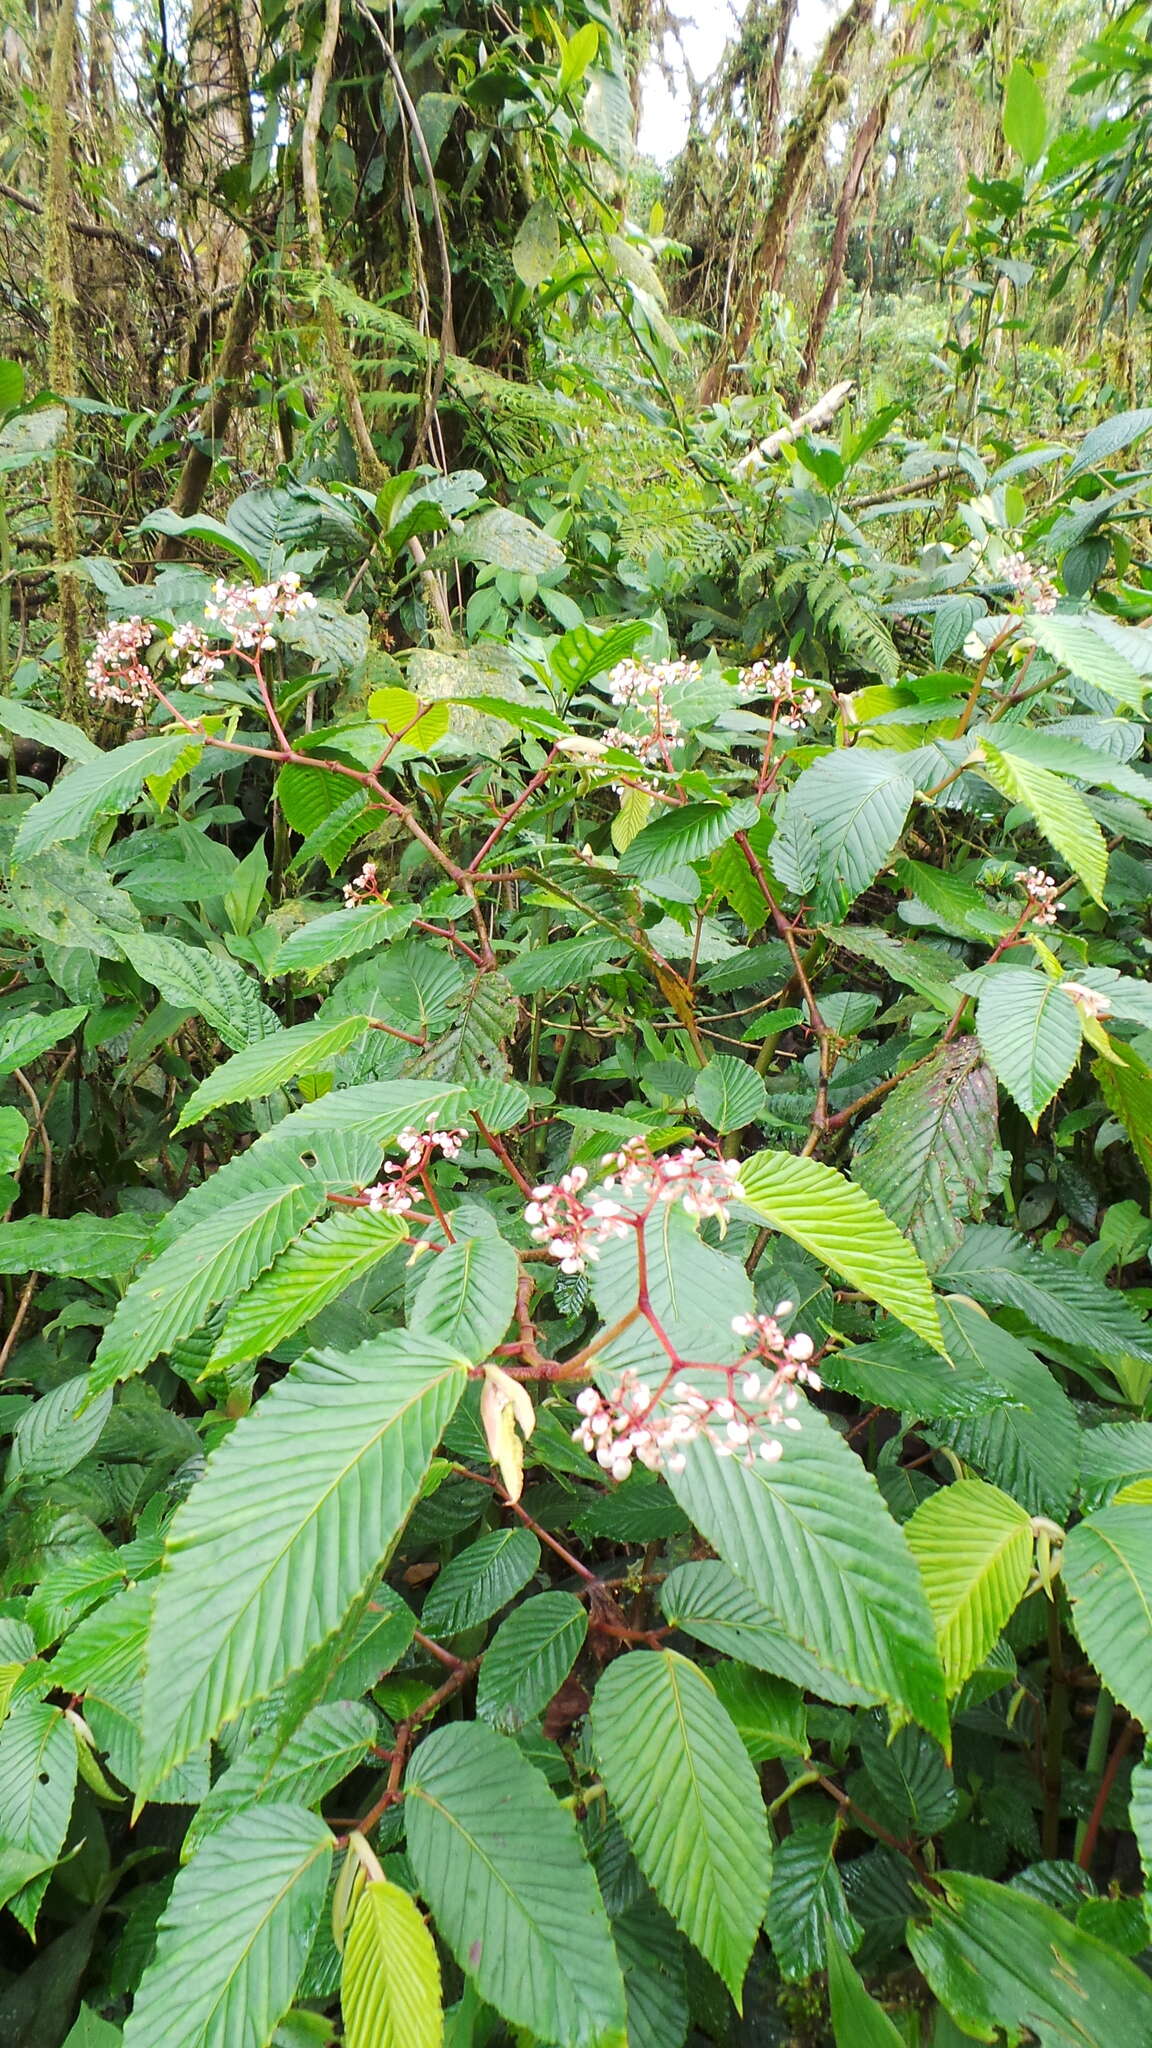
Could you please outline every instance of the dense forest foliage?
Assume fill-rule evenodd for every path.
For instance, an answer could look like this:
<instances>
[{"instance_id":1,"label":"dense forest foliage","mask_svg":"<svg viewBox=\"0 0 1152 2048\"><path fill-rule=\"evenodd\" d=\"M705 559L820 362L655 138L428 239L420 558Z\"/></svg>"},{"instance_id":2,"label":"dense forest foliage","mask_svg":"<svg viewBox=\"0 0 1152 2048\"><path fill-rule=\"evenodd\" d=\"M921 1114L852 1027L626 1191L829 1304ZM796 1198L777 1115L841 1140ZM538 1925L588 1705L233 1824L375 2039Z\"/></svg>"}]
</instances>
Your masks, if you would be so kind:
<instances>
[{"instance_id":1,"label":"dense forest foliage","mask_svg":"<svg viewBox=\"0 0 1152 2048\"><path fill-rule=\"evenodd\" d=\"M1152 1491L1152 791L1144 708L1152 683L1152 7L1068 0L747 0L716 70L697 81L664 0L5 0L0 75L0 2035L6 2048L881 2048L1149 2048L1152 2028ZM642 154L645 108L661 68L678 75L688 137L667 165Z\"/></svg>"}]
</instances>

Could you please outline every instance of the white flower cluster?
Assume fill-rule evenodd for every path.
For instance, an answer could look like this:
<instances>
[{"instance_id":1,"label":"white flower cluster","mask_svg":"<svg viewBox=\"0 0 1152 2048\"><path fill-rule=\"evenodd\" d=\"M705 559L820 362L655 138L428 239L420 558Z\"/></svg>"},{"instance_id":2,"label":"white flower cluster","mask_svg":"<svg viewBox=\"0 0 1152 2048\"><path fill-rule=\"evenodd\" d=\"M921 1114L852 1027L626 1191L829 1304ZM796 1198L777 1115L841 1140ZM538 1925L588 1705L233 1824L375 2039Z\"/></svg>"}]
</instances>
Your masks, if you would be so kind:
<instances>
[{"instance_id":1,"label":"white flower cluster","mask_svg":"<svg viewBox=\"0 0 1152 2048\"><path fill-rule=\"evenodd\" d=\"M622 1237L660 1202L678 1202L691 1217L727 1219L729 1205L743 1196L737 1162L712 1157L696 1146L671 1155L655 1157L642 1140L632 1141L619 1152L604 1155L601 1164L614 1169L587 1201L582 1196L590 1178L586 1167L575 1166L556 1183L534 1187L524 1214L534 1240L544 1244L566 1274L584 1272L587 1262L599 1259L599 1247L610 1239Z\"/></svg>"},{"instance_id":2,"label":"white flower cluster","mask_svg":"<svg viewBox=\"0 0 1152 2048\"><path fill-rule=\"evenodd\" d=\"M359 907L369 898L378 895L378 877L377 864L372 860L366 860L359 873L343 886L344 903L347 908Z\"/></svg>"},{"instance_id":3,"label":"white flower cluster","mask_svg":"<svg viewBox=\"0 0 1152 2048\"><path fill-rule=\"evenodd\" d=\"M266 585L232 584L220 579L214 584L212 601L205 605L205 615L230 634L235 648L246 650L268 650L277 644L269 629L274 620L295 618L301 611L316 608L316 598L301 588L299 576L290 570Z\"/></svg>"},{"instance_id":4,"label":"white flower cluster","mask_svg":"<svg viewBox=\"0 0 1152 2048\"><path fill-rule=\"evenodd\" d=\"M797 730L819 710L821 701L818 691L806 682L803 673L789 657L774 664L759 659L741 672L737 684L738 693L745 698L771 697L780 709L779 722L792 730Z\"/></svg>"},{"instance_id":5,"label":"white flower cluster","mask_svg":"<svg viewBox=\"0 0 1152 2048\"><path fill-rule=\"evenodd\" d=\"M1014 553L1005 557L1000 566L1001 575L1012 587L1017 605L1021 608L1039 615L1051 614L1057 609L1058 593L1051 570L1045 566L1034 566L1023 553Z\"/></svg>"},{"instance_id":6,"label":"white flower cluster","mask_svg":"<svg viewBox=\"0 0 1152 2048\"><path fill-rule=\"evenodd\" d=\"M176 629L169 644L168 657L182 663L181 683L187 688L200 689L211 694L214 687L212 678L224 668L224 657L214 651L202 629L190 624L183 624Z\"/></svg>"},{"instance_id":7,"label":"white flower cluster","mask_svg":"<svg viewBox=\"0 0 1152 2048\"><path fill-rule=\"evenodd\" d=\"M125 620L109 623L96 637L91 655L86 664L87 693L97 702L139 707L147 703L151 694L152 677L149 668L139 660L140 652L148 646L153 636L153 626L136 615Z\"/></svg>"},{"instance_id":8,"label":"white flower cluster","mask_svg":"<svg viewBox=\"0 0 1152 2048\"><path fill-rule=\"evenodd\" d=\"M1060 985L1064 993L1068 995L1086 1017L1099 1020L1112 1015L1112 1005L1108 995L1074 980L1065 980Z\"/></svg>"},{"instance_id":9,"label":"white flower cluster","mask_svg":"<svg viewBox=\"0 0 1152 2048\"><path fill-rule=\"evenodd\" d=\"M628 657L615 666L606 679L611 701L618 706L627 706L646 699L661 699L671 685L690 683L700 676L700 663L691 660L681 659L647 664Z\"/></svg>"},{"instance_id":10,"label":"white flower cluster","mask_svg":"<svg viewBox=\"0 0 1152 2048\"><path fill-rule=\"evenodd\" d=\"M410 1185L410 1175L427 1165L437 1150L448 1160L456 1160L469 1134L458 1129L421 1130L412 1127L399 1132L397 1142L404 1152L403 1162L385 1159L380 1170L386 1178L362 1191L368 1208L374 1213L402 1215L413 1209L417 1196Z\"/></svg>"},{"instance_id":11,"label":"white flower cluster","mask_svg":"<svg viewBox=\"0 0 1152 2048\"><path fill-rule=\"evenodd\" d=\"M1037 867L1031 866L1015 875L1015 880L1025 890L1033 923L1051 927L1057 923L1057 902L1060 886L1053 877Z\"/></svg>"},{"instance_id":12,"label":"white flower cluster","mask_svg":"<svg viewBox=\"0 0 1152 2048\"><path fill-rule=\"evenodd\" d=\"M665 1394L654 1395L630 1368L608 1397L589 1386L575 1401L581 1417L572 1437L618 1482L628 1478L637 1460L648 1469L682 1473L686 1463L685 1446L703 1437L711 1443L718 1457L737 1457L743 1464L775 1463L783 1454L782 1431L799 1432L797 1380L817 1390L821 1379L808 1363L815 1347L803 1334L785 1340L774 1316L734 1317L733 1330L756 1337L754 1353L764 1357L773 1369L767 1373L739 1368L724 1371L726 1392L711 1397L687 1381L675 1381ZM791 1313L792 1303L780 1303L775 1315Z\"/></svg>"}]
</instances>

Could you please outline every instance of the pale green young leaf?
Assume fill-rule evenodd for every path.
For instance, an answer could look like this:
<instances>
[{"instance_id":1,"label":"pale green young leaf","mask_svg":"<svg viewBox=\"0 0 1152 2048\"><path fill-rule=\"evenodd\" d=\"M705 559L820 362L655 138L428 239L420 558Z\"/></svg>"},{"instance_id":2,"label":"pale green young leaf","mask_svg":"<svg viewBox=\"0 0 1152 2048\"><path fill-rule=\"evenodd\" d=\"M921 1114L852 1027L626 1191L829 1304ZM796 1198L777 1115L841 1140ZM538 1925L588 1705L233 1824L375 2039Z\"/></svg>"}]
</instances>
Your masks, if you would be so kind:
<instances>
[{"instance_id":1,"label":"pale green young leaf","mask_svg":"<svg viewBox=\"0 0 1152 2048\"><path fill-rule=\"evenodd\" d=\"M924 1067L903 1079L867 1124L852 1159L854 1178L881 1206L889 1219L909 1236L928 1266L933 1269L960 1243L966 1222L978 1219L988 1202L997 1148L997 1096L995 1082L977 1041L968 1037L940 1047Z\"/></svg>"},{"instance_id":2,"label":"pale green young leaf","mask_svg":"<svg viewBox=\"0 0 1152 2048\"><path fill-rule=\"evenodd\" d=\"M1015 967L996 971L983 982L977 1006L976 1027L984 1052L999 1080L1036 1128L1043 1111L1070 1075L1080 1054L1082 1035L1080 1012L1060 985L1042 973Z\"/></svg>"},{"instance_id":3,"label":"pale green young leaf","mask_svg":"<svg viewBox=\"0 0 1152 2048\"><path fill-rule=\"evenodd\" d=\"M435 1943L411 1894L385 1879L369 1882L360 1898L346 1939L341 1982L341 2000L346 2048L440 2048L443 2036L440 1972Z\"/></svg>"},{"instance_id":4,"label":"pale green young leaf","mask_svg":"<svg viewBox=\"0 0 1152 2048\"><path fill-rule=\"evenodd\" d=\"M487 1358L504 1336L515 1310L519 1265L515 1249L499 1236L463 1237L428 1261L411 1305L410 1327L445 1344L477 1364Z\"/></svg>"},{"instance_id":5,"label":"pale green young leaf","mask_svg":"<svg viewBox=\"0 0 1152 2048\"><path fill-rule=\"evenodd\" d=\"M405 1238L404 1219L361 1209L341 1209L309 1225L285 1247L229 1312L208 1364L208 1370L220 1370L267 1353L316 1317L324 1307L365 1275Z\"/></svg>"},{"instance_id":6,"label":"pale green young leaf","mask_svg":"<svg viewBox=\"0 0 1152 2048\"><path fill-rule=\"evenodd\" d=\"M61 1850L68 1828L77 1777L77 1738L59 1708L25 1696L12 1704L0 1728L0 1844L39 1859L43 1869L9 1897L8 1906L27 1933L34 1934L41 1902L49 1881L49 1868Z\"/></svg>"},{"instance_id":7,"label":"pale green young leaf","mask_svg":"<svg viewBox=\"0 0 1152 2048\"><path fill-rule=\"evenodd\" d=\"M180 1237L137 1277L121 1301L94 1357L88 1384L90 1395L99 1394L130 1374L143 1371L152 1359L198 1328L214 1305L244 1291L314 1216L322 1198L317 1188L291 1184L242 1196Z\"/></svg>"},{"instance_id":8,"label":"pale green young leaf","mask_svg":"<svg viewBox=\"0 0 1152 2048\"><path fill-rule=\"evenodd\" d=\"M174 1129L178 1133L219 1107L265 1095L301 1075L320 1072L373 1026L371 1018L353 1015L324 1023L312 1021L278 1032L245 1048L223 1063L202 1081L188 1100Z\"/></svg>"},{"instance_id":9,"label":"pale green young leaf","mask_svg":"<svg viewBox=\"0 0 1152 2048\"><path fill-rule=\"evenodd\" d=\"M190 749L188 733L167 733L132 742L91 759L62 777L22 818L13 849L13 860L21 861L52 844L84 837L99 820L123 812L139 800L146 778L163 775Z\"/></svg>"},{"instance_id":10,"label":"pale green young leaf","mask_svg":"<svg viewBox=\"0 0 1152 2048\"><path fill-rule=\"evenodd\" d=\"M945 1351L930 1279L919 1256L873 1198L834 1169L814 1160L766 1150L743 1162L740 1172L745 1204L763 1221L800 1244L849 1283L867 1293L938 1351Z\"/></svg>"},{"instance_id":11,"label":"pale green young leaf","mask_svg":"<svg viewBox=\"0 0 1152 2048\"><path fill-rule=\"evenodd\" d=\"M544 1710L570 1671L584 1643L588 1627L587 1609L572 1593L557 1591L537 1594L516 1607L500 1625L485 1650L478 1683L476 1707L478 1715L505 1733L515 1733Z\"/></svg>"},{"instance_id":12,"label":"pale green young leaf","mask_svg":"<svg viewBox=\"0 0 1152 2048\"><path fill-rule=\"evenodd\" d=\"M1007 1495L977 1479L965 1479L941 1489L922 1502L903 1529L918 1567L937 1631L937 1639L949 1694L955 1694L985 1659L1023 1595L1029 1578L1033 1552L1032 1522L1026 1510Z\"/></svg>"},{"instance_id":13,"label":"pale green young leaf","mask_svg":"<svg viewBox=\"0 0 1152 2048\"><path fill-rule=\"evenodd\" d=\"M1064 1913L1019 1889L966 1872L948 1871L939 1876L941 1891L928 1902L929 1922L909 1922L908 1941L915 1961L941 2003L967 2034L991 2043L1001 2028L1013 2045L1032 2037L1044 2048L1145 2048L1152 2035L1152 1985L1139 1969L1101 1941L1070 1924Z\"/></svg>"},{"instance_id":14,"label":"pale green young leaf","mask_svg":"<svg viewBox=\"0 0 1152 2048\"><path fill-rule=\"evenodd\" d=\"M1125 1502L1107 1506L1078 1524L1066 1537L1063 1574L1071 1606L1072 1623L1078 1638L1109 1691L1147 1728L1152 1722L1152 1504Z\"/></svg>"},{"instance_id":15,"label":"pale green young leaf","mask_svg":"<svg viewBox=\"0 0 1152 2048\"><path fill-rule=\"evenodd\" d=\"M334 1842L327 1826L315 1815L291 1804L271 1804L230 1816L179 1873L160 1922L156 1951L142 1978L125 2031L124 2048L239 2048L239 2043L265 2048L292 2002L324 1904Z\"/></svg>"},{"instance_id":16,"label":"pale green young leaf","mask_svg":"<svg viewBox=\"0 0 1152 2048\"><path fill-rule=\"evenodd\" d=\"M1010 801L1027 808L1044 837L1080 878L1095 901L1102 904L1108 865L1108 853L1104 836L1080 793L1050 769L983 739L979 772Z\"/></svg>"},{"instance_id":17,"label":"pale green young leaf","mask_svg":"<svg viewBox=\"0 0 1152 2048\"><path fill-rule=\"evenodd\" d=\"M1042 90L1031 67L1018 57L1008 73L1004 86L1002 121L1004 137L1010 148L1029 168L1037 163L1044 151L1047 133L1048 117Z\"/></svg>"},{"instance_id":18,"label":"pale green young leaf","mask_svg":"<svg viewBox=\"0 0 1152 2048\"><path fill-rule=\"evenodd\" d=\"M848 1907L835 1854L839 1830L834 1822L824 1825L807 1823L797 1827L776 1849L765 1926L781 1975L789 1982L804 1982L825 1966L827 1937L830 1932L852 1951L859 1945L862 1931Z\"/></svg>"},{"instance_id":19,"label":"pale green young leaf","mask_svg":"<svg viewBox=\"0 0 1152 2048\"><path fill-rule=\"evenodd\" d=\"M671 1478L673 1490L701 1534L746 1584L786 1634L828 1672L888 1706L895 1721L915 1720L944 1743L949 1739L943 1683L930 1613L902 1531L888 1513L874 1478L818 1410L806 1404L791 1419L801 1426L785 1435L783 1454L774 1464L717 1458L709 1442L688 1445L684 1472Z\"/></svg>"},{"instance_id":20,"label":"pale green young leaf","mask_svg":"<svg viewBox=\"0 0 1152 2048\"><path fill-rule=\"evenodd\" d=\"M636 1652L617 1660L599 1680L592 1702L592 1740L610 1799L638 1863L660 1901L725 1982L737 2003L768 1894L772 1854L767 1819L753 1765L705 1673L672 1651Z\"/></svg>"},{"instance_id":21,"label":"pale green young leaf","mask_svg":"<svg viewBox=\"0 0 1152 2048\"><path fill-rule=\"evenodd\" d=\"M836 2048L905 2048L904 2039L882 2008L868 1993L850 1960L847 1951L833 1926L829 1924L826 1934L826 1949L830 2011Z\"/></svg>"},{"instance_id":22,"label":"pale green young leaf","mask_svg":"<svg viewBox=\"0 0 1152 2048\"><path fill-rule=\"evenodd\" d=\"M601 1897L572 1818L514 1743L479 1722L441 1727L417 1748L405 1781L408 1850L420 1891L433 1908L437 1929L481 1995L511 2022L565 2048L627 2048L624 1987Z\"/></svg>"},{"instance_id":23,"label":"pale green young leaf","mask_svg":"<svg viewBox=\"0 0 1152 2048\"><path fill-rule=\"evenodd\" d=\"M426 1632L450 1637L487 1619L508 1603L528 1582L540 1565L540 1544L529 1529L516 1525L481 1536L446 1565L429 1590L421 1618Z\"/></svg>"},{"instance_id":24,"label":"pale green young leaf","mask_svg":"<svg viewBox=\"0 0 1152 2048\"><path fill-rule=\"evenodd\" d=\"M212 1453L203 1476L172 1520L155 1600L144 1696L144 1792L195 1751L243 1707L266 1696L329 1635L375 1578L417 1497L436 1445L464 1389L464 1362L430 1340L388 1336L371 1341L346 1356L326 1352L299 1362Z\"/></svg>"}]
</instances>

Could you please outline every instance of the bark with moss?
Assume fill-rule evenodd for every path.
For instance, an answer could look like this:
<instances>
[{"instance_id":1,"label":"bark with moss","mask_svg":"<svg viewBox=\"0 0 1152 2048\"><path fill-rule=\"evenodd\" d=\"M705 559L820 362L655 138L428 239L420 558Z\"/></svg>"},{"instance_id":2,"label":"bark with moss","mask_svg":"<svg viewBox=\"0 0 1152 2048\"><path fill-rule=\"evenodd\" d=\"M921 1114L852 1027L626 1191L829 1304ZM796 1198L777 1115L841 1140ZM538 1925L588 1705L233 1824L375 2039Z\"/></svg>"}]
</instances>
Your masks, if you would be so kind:
<instances>
[{"instance_id":1,"label":"bark with moss","mask_svg":"<svg viewBox=\"0 0 1152 2048\"><path fill-rule=\"evenodd\" d=\"M77 394L76 296L69 220L71 209L70 105L74 72L76 29L74 0L61 0L55 23L49 76L47 165L44 195L44 276L49 322L49 380L52 390L64 401ZM73 415L68 411L52 457L50 498L59 608L61 707L68 719L87 728L91 709L84 682L82 614L79 579L67 566L79 556L81 544L76 498Z\"/></svg>"}]
</instances>

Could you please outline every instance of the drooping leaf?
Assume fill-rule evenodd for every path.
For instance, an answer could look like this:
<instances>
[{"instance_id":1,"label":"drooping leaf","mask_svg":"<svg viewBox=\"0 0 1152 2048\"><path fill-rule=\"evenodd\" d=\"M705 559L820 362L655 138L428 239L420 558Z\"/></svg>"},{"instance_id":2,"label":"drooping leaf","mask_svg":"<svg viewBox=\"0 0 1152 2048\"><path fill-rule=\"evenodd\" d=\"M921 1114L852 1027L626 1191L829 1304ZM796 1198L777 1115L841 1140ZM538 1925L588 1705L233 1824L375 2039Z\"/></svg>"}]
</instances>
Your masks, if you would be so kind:
<instances>
[{"instance_id":1,"label":"drooping leaf","mask_svg":"<svg viewBox=\"0 0 1152 2048\"><path fill-rule=\"evenodd\" d=\"M25 1217L0 1225L0 1273L38 1272L90 1280L119 1277L128 1273L147 1249L154 1227L154 1218L130 1213L107 1218L78 1213L62 1218Z\"/></svg>"},{"instance_id":2,"label":"drooping leaf","mask_svg":"<svg viewBox=\"0 0 1152 2048\"><path fill-rule=\"evenodd\" d=\"M745 1203L759 1218L797 1242L850 1283L871 1296L939 1351L945 1350L929 1277L915 1251L873 1198L836 1171L814 1160L765 1150L743 1163L740 1171Z\"/></svg>"},{"instance_id":3,"label":"drooping leaf","mask_svg":"<svg viewBox=\"0 0 1152 2048\"><path fill-rule=\"evenodd\" d=\"M932 1418L931 1439L948 1444L963 1461L1030 1511L1063 1520L1078 1478L1080 1433L1075 1410L1054 1376L1029 1348L970 1303L959 1297L941 1302L941 1316L951 1357L968 1361L1002 1391L1002 1400L966 1418Z\"/></svg>"},{"instance_id":4,"label":"drooping leaf","mask_svg":"<svg viewBox=\"0 0 1152 2048\"><path fill-rule=\"evenodd\" d=\"M1042 834L1075 872L1096 901L1101 904L1107 876L1108 856L1105 839L1082 796L1067 782L1047 768L986 739L981 744L983 757L979 771L1005 796L1029 810Z\"/></svg>"},{"instance_id":5,"label":"drooping leaf","mask_svg":"<svg viewBox=\"0 0 1152 2048\"><path fill-rule=\"evenodd\" d=\"M1146 1728L1152 1725L1152 1629L1148 1626L1152 1605L1152 1504L1125 1501L1103 1508L1073 1528L1066 1539L1063 1570L1076 1634L1109 1690Z\"/></svg>"},{"instance_id":6,"label":"drooping leaf","mask_svg":"<svg viewBox=\"0 0 1152 2048\"><path fill-rule=\"evenodd\" d=\"M100 1394L126 1376L143 1370L154 1357L197 1329L212 1306L247 1288L313 1217L319 1205L318 1190L291 1184L239 1198L183 1235L140 1274L124 1296L101 1341L91 1369L89 1393Z\"/></svg>"},{"instance_id":7,"label":"drooping leaf","mask_svg":"<svg viewBox=\"0 0 1152 2048\"><path fill-rule=\"evenodd\" d=\"M364 1276L405 1238L404 1218L360 1209L341 1209L307 1226L267 1267L229 1313L209 1360L209 1370L223 1369L268 1352L315 1318L326 1305Z\"/></svg>"},{"instance_id":8,"label":"drooping leaf","mask_svg":"<svg viewBox=\"0 0 1152 2048\"><path fill-rule=\"evenodd\" d=\"M531 289L537 288L549 278L559 259L561 247L559 225L553 205L546 196L535 201L523 218L512 247L512 263L521 281Z\"/></svg>"},{"instance_id":9,"label":"drooping leaf","mask_svg":"<svg viewBox=\"0 0 1152 2048\"><path fill-rule=\"evenodd\" d=\"M427 1633L452 1636L499 1611L525 1586L540 1564L540 1545L530 1530L518 1525L484 1535L451 1560L435 1581L424 1604L422 1620Z\"/></svg>"},{"instance_id":10,"label":"drooping leaf","mask_svg":"<svg viewBox=\"0 0 1152 2048\"><path fill-rule=\"evenodd\" d=\"M1128 1353L1140 1359L1152 1356L1152 1330L1121 1291L1107 1286L1086 1269L1078 1257L1045 1249L1042 1254L1009 1230L988 1224L967 1230L963 1242L937 1276L939 1284L993 1306L1006 1306L1018 1310L1036 1329L1068 1344L1108 1355Z\"/></svg>"},{"instance_id":11,"label":"drooping leaf","mask_svg":"<svg viewBox=\"0 0 1152 2048\"><path fill-rule=\"evenodd\" d=\"M765 1928L781 1973L790 1982L805 1981L826 1964L826 1936L829 1928L850 1952L859 1945L862 1931L848 1907L835 1855L838 1832L836 1825L808 1824L798 1827L776 1848Z\"/></svg>"},{"instance_id":12,"label":"drooping leaf","mask_svg":"<svg viewBox=\"0 0 1152 2048\"><path fill-rule=\"evenodd\" d=\"M291 1804L270 1804L230 1816L180 1871L161 1919L155 1955L145 1971L125 2029L124 2048L236 2048L243 2041L265 2048L294 1997L325 1900L333 1837L321 1818Z\"/></svg>"},{"instance_id":13,"label":"drooping leaf","mask_svg":"<svg viewBox=\"0 0 1152 2048\"><path fill-rule=\"evenodd\" d=\"M121 813L139 800L146 778L164 775L189 750L190 736L186 732L154 735L125 745L87 761L59 779L48 792L22 817L13 849L13 858L21 862L53 843L85 837L98 820Z\"/></svg>"},{"instance_id":14,"label":"drooping leaf","mask_svg":"<svg viewBox=\"0 0 1152 2048\"><path fill-rule=\"evenodd\" d=\"M79 727L39 711L20 700L0 696L0 729L30 740L60 755L66 760L86 762L102 758L101 751Z\"/></svg>"},{"instance_id":15,"label":"drooping leaf","mask_svg":"<svg viewBox=\"0 0 1152 2048\"><path fill-rule=\"evenodd\" d=\"M1079 1056L1082 1036L1079 1010L1060 985L1043 974L1020 968L1008 968L990 975L982 987L977 1006L976 1027L986 1057L1001 1082L1036 1129L1040 1115L1069 1076Z\"/></svg>"},{"instance_id":16,"label":"drooping leaf","mask_svg":"<svg viewBox=\"0 0 1152 2048\"><path fill-rule=\"evenodd\" d=\"M346 1940L341 1983L341 1999L347 2048L440 2048L443 2037L440 1973L435 1943L411 1894L385 1879L368 1883L358 1903Z\"/></svg>"},{"instance_id":17,"label":"drooping leaf","mask_svg":"<svg viewBox=\"0 0 1152 2048\"><path fill-rule=\"evenodd\" d=\"M514 1733L542 1712L566 1678L584 1643L589 1621L583 1604L571 1593L557 1591L537 1594L512 1610L493 1635L485 1651L477 1691L477 1713L503 1732Z\"/></svg>"},{"instance_id":18,"label":"drooping leaf","mask_svg":"<svg viewBox=\"0 0 1152 2048\"><path fill-rule=\"evenodd\" d=\"M414 1331L421 1331L477 1363L487 1358L504 1336L515 1309L519 1265L515 1251L502 1237L464 1237L430 1259L411 1306L410 1325Z\"/></svg>"},{"instance_id":19,"label":"drooping leaf","mask_svg":"<svg viewBox=\"0 0 1152 2048\"><path fill-rule=\"evenodd\" d=\"M923 1502L905 1525L905 1536L918 1566L936 1626L938 1644L949 1693L954 1695L985 1659L1023 1595L1030 1573L1033 1549L1031 1520L1024 1508L997 1489L973 1478L940 1489Z\"/></svg>"},{"instance_id":20,"label":"drooping leaf","mask_svg":"<svg viewBox=\"0 0 1152 2048\"><path fill-rule=\"evenodd\" d=\"M922 1070L907 1077L889 1096L878 1114L869 1120L852 1160L856 1181L873 1196L893 1222L909 1234L928 1267L933 1268L960 1242L966 1222L979 1219L988 1199L997 1147L997 1101L995 1083L977 1042L969 1037L941 1047Z\"/></svg>"},{"instance_id":21,"label":"drooping leaf","mask_svg":"<svg viewBox=\"0 0 1152 2048\"><path fill-rule=\"evenodd\" d=\"M903 2038L881 2006L870 1996L850 1961L847 1951L834 1928L829 1925L826 1936L826 1950L830 2011L836 2048L904 2048Z\"/></svg>"},{"instance_id":22,"label":"drooping leaf","mask_svg":"<svg viewBox=\"0 0 1152 2048\"><path fill-rule=\"evenodd\" d=\"M144 1697L145 1791L245 1706L269 1694L338 1624L377 1574L420 1489L436 1444L461 1395L465 1378L462 1361L428 1339L381 1337L345 1356L325 1352L297 1364L210 1457L205 1473L172 1521L155 1601ZM296 1597L302 1579L311 1589L307 1602Z\"/></svg>"},{"instance_id":23,"label":"drooping leaf","mask_svg":"<svg viewBox=\"0 0 1152 2048\"><path fill-rule=\"evenodd\" d=\"M929 1923L909 1925L908 1940L914 1959L941 2003L966 2033L991 2044L1003 2029L1011 2048L1032 2037L1044 2048L1142 2048L1152 2029L1152 1985L1135 1966L1100 1941L1071 1925L1061 1912L1022 1891L967 1872L941 1873L942 1896L932 1898Z\"/></svg>"},{"instance_id":24,"label":"drooping leaf","mask_svg":"<svg viewBox=\"0 0 1152 2048\"><path fill-rule=\"evenodd\" d=\"M627 2048L623 1984L601 1898L572 1819L513 1742L479 1723L442 1727L418 1747L406 1777L407 1846L421 1893L431 1903L439 1932L482 1996L510 2021L566 2048Z\"/></svg>"},{"instance_id":25,"label":"drooping leaf","mask_svg":"<svg viewBox=\"0 0 1152 2048\"><path fill-rule=\"evenodd\" d=\"M592 1740L612 1804L641 1868L663 1906L727 1984L737 2003L768 1893L772 1856L767 1821L753 1765L704 1672L672 1651L638 1652L618 1660L599 1681L592 1702Z\"/></svg>"}]
</instances>

